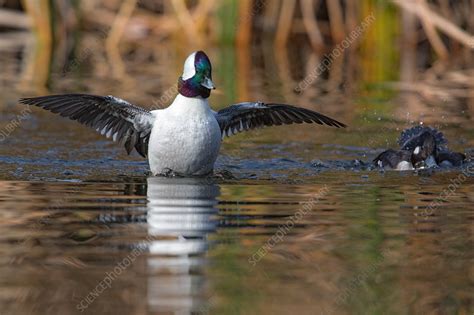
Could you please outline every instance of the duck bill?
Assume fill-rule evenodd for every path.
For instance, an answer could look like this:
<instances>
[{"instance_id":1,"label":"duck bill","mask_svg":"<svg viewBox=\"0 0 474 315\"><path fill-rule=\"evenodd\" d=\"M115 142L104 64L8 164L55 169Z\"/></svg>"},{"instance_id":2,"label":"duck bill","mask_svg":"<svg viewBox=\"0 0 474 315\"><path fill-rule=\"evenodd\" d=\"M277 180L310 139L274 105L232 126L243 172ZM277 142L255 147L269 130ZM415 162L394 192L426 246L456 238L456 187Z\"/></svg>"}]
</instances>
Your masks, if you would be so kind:
<instances>
[{"instance_id":1,"label":"duck bill","mask_svg":"<svg viewBox=\"0 0 474 315\"><path fill-rule=\"evenodd\" d=\"M215 86L211 79L207 77L205 77L202 83L200 84L204 87L211 90L215 89Z\"/></svg>"}]
</instances>

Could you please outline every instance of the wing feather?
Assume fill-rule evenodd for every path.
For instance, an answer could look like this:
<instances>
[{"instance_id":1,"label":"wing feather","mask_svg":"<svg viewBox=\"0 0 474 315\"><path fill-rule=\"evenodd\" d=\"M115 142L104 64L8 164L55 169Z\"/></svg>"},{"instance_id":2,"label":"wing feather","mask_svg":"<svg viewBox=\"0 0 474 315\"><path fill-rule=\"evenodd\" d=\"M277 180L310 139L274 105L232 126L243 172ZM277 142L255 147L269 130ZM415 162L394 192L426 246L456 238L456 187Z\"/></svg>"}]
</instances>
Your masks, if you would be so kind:
<instances>
[{"instance_id":1,"label":"wing feather","mask_svg":"<svg viewBox=\"0 0 474 315\"><path fill-rule=\"evenodd\" d=\"M146 157L148 149L148 142L154 120L154 116L149 111L116 97L110 96L100 96L84 94L65 94L63 95L53 95L20 99L20 103L37 106L73 120L75 120L82 124L95 129L99 133L124 145L127 152L129 153L134 149L141 155Z\"/></svg>"},{"instance_id":2,"label":"wing feather","mask_svg":"<svg viewBox=\"0 0 474 315\"><path fill-rule=\"evenodd\" d=\"M220 127L223 136L229 136L244 131L265 126L271 126L287 124L315 123L323 125L324 124L339 128L346 127L346 125L329 117L308 109L296 107L291 105L256 102L246 102L233 105L218 111L215 115Z\"/></svg>"}]
</instances>

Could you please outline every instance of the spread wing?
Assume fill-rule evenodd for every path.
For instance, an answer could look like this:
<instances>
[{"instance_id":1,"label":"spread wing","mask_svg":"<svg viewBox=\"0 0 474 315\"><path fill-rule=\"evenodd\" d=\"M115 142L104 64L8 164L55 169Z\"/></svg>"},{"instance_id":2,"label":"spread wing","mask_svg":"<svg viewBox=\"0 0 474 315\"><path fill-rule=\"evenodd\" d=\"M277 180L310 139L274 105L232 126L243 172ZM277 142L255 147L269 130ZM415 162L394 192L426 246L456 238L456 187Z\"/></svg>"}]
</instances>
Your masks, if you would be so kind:
<instances>
[{"instance_id":1,"label":"spread wing","mask_svg":"<svg viewBox=\"0 0 474 315\"><path fill-rule=\"evenodd\" d=\"M83 94L64 94L20 99L20 102L27 105L34 105L79 122L80 123L93 128L103 135L116 141L118 141L124 145L128 154L135 148L138 153L144 157L146 157L148 150L148 143L154 120L154 116L149 111L112 96L99 96Z\"/></svg>"},{"instance_id":2,"label":"spread wing","mask_svg":"<svg viewBox=\"0 0 474 315\"><path fill-rule=\"evenodd\" d=\"M421 126L420 125L404 130L401 134L398 140L399 145L402 150L414 150L418 146L422 146L427 134L431 134L434 139L437 148L440 150L446 149L448 142L443 133L435 128L426 126ZM425 133L425 137L421 136Z\"/></svg>"},{"instance_id":3,"label":"spread wing","mask_svg":"<svg viewBox=\"0 0 474 315\"><path fill-rule=\"evenodd\" d=\"M215 114L223 136L229 136L244 131L260 127L298 123L311 123L324 124L338 128L342 127L346 127L346 125L319 113L306 109L284 104L276 104L257 102L245 102L229 106L219 111Z\"/></svg>"}]
</instances>

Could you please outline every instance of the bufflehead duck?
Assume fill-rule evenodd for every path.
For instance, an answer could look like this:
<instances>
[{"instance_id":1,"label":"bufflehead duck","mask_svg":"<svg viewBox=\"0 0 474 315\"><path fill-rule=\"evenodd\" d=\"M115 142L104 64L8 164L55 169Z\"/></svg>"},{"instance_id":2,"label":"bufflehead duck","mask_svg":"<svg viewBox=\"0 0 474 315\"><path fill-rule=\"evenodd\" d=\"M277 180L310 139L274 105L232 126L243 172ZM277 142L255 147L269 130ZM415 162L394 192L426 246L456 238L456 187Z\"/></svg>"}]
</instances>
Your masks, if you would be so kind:
<instances>
[{"instance_id":1,"label":"bufflehead duck","mask_svg":"<svg viewBox=\"0 0 474 315\"><path fill-rule=\"evenodd\" d=\"M376 166L383 168L401 170L413 170L413 164L411 160L412 152L405 150L398 150L388 149L377 156L373 161Z\"/></svg>"},{"instance_id":2,"label":"bufflehead duck","mask_svg":"<svg viewBox=\"0 0 474 315\"><path fill-rule=\"evenodd\" d=\"M123 144L128 154L134 149L141 155L148 158L151 171L154 175L172 172L187 176L194 175L206 175L211 173L218 155L222 139L240 132L260 127L287 124L314 123L338 127L346 127L343 123L311 110L283 104L256 102L247 102L235 104L216 112L209 107L208 98L215 87L212 81L212 67L208 56L202 51L196 51L189 55L185 61L182 75L178 80L178 94L170 106L164 109L150 111L113 96L100 96L84 94L75 94L53 95L20 99L21 104L34 105L77 121L96 130L103 135Z\"/></svg>"},{"instance_id":3,"label":"bufflehead duck","mask_svg":"<svg viewBox=\"0 0 474 315\"><path fill-rule=\"evenodd\" d=\"M412 128L404 130L398 140L400 146L400 150L396 150L390 149L383 152L376 157L373 161L376 166L383 168L399 170L411 170L423 168L428 168L441 166L445 167L460 166L466 158L464 154L450 151L447 146L447 141L443 134L435 128L422 126L417 126Z\"/></svg>"}]
</instances>

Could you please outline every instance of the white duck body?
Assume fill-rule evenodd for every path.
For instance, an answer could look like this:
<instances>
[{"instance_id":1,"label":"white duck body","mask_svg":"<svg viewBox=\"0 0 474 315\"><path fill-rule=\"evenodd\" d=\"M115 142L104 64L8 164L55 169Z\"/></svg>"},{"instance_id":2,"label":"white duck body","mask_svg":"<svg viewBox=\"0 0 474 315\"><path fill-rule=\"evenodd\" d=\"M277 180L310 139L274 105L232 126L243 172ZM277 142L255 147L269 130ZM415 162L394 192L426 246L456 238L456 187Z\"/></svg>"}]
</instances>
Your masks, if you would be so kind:
<instances>
[{"instance_id":1,"label":"white duck body","mask_svg":"<svg viewBox=\"0 0 474 315\"><path fill-rule=\"evenodd\" d=\"M212 172L219 152L222 138L220 128L214 113L209 106L207 99L200 97L187 97L179 94L167 109L151 111L155 118L149 140L148 155L151 172L155 175L171 170L179 174L194 175L205 175Z\"/></svg>"}]
</instances>

